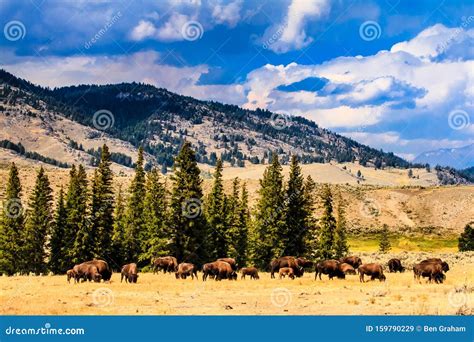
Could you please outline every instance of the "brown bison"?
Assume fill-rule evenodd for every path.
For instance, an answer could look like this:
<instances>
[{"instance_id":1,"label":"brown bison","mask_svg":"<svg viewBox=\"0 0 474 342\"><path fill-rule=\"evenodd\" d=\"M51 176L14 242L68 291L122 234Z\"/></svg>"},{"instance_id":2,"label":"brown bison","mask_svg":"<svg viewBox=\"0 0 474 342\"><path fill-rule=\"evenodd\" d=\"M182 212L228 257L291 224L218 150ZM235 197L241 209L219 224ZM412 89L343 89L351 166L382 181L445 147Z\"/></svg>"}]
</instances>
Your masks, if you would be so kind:
<instances>
[{"instance_id":1,"label":"brown bison","mask_svg":"<svg viewBox=\"0 0 474 342\"><path fill-rule=\"evenodd\" d=\"M202 269L203 275L203 281L206 281L207 277L215 277L217 274L218 273L217 262L210 262L212 263L208 263L204 264Z\"/></svg>"},{"instance_id":2,"label":"brown bison","mask_svg":"<svg viewBox=\"0 0 474 342\"><path fill-rule=\"evenodd\" d=\"M340 259L340 263L346 263L350 265L355 269L362 265L362 259L356 256L348 256Z\"/></svg>"},{"instance_id":3,"label":"brown bison","mask_svg":"<svg viewBox=\"0 0 474 342\"><path fill-rule=\"evenodd\" d=\"M431 258L421 261L421 263L437 263L441 265L442 267L443 272L448 272L450 268L449 269L449 264L446 262L442 261L442 259L438 258Z\"/></svg>"},{"instance_id":4,"label":"brown bison","mask_svg":"<svg viewBox=\"0 0 474 342\"><path fill-rule=\"evenodd\" d=\"M385 281L386 279L385 275L383 273L383 267L379 264L374 263L370 263L368 264L364 264L358 267L358 271L360 278L360 282L365 282L364 279L364 275L371 276L371 280L379 279L379 281Z\"/></svg>"},{"instance_id":5,"label":"brown bison","mask_svg":"<svg viewBox=\"0 0 474 342\"><path fill-rule=\"evenodd\" d=\"M270 264L271 276L271 278L275 278L274 273L278 272L280 268L287 267L288 267L292 268L296 277L300 277L304 274L304 270L302 266L299 265L299 263L296 258L289 256L285 256L277 259L272 260Z\"/></svg>"},{"instance_id":6,"label":"brown bison","mask_svg":"<svg viewBox=\"0 0 474 342\"><path fill-rule=\"evenodd\" d=\"M170 272L168 273L176 272L178 268L178 263L176 258L172 256L163 256L165 257L160 257L156 258L152 261L152 265L153 273L155 274L161 270L165 273Z\"/></svg>"},{"instance_id":7,"label":"brown bison","mask_svg":"<svg viewBox=\"0 0 474 342\"><path fill-rule=\"evenodd\" d=\"M92 265L96 266L99 273L104 281L108 281L110 280L112 275L112 271L109 267L108 263L106 261L98 259L92 259L94 260L84 262L83 264Z\"/></svg>"},{"instance_id":8,"label":"brown bison","mask_svg":"<svg viewBox=\"0 0 474 342\"><path fill-rule=\"evenodd\" d=\"M400 272L401 273L405 271L405 267L403 267L400 260L395 258L388 260L388 262L389 272L392 273Z\"/></svg>"},{"instance_id":9,"label":"brown bison","mask_svg":"<svg viewBox=\"0 0 474 342\"><path fill-rule=\"evenodd\" d=\"M175 273L176 279L186 279L189 275L193 280L195 276L197 280L198 278L197 272L197 268L194 264L190 263L181 263L178 265L178 269Z\"/></svg>"},{"instance_id":10,"label":"brown bison","mask_svg":"<svg viewBox=\"0 0 474 342\"><path fill-rule=\"evenodd\" d=\"M419 280L421 276L422 277L427 277L429 282L435 281L437 283L442 283L446 277L443 273L443 267L441 263L437 262L423 262L414 265L413 270L414 274L414 278Z\"/></svg>"},{"instance_id":11,"label":"brown bison","mask_svg":"<svg viewBox=\"0 0 474 342\"><path fill-rule=\"evenodd\" d=\"M133 283L137 283L138 273L137 269L137 265L135 263L131 263L123 266L121 270L121 283L125 277L125 282Z\"/></svg>"},{"instance_id":12,"label":"brown bison","mask_svg":"<svg viewBox=\"0 0 474 342\"><path fill-rule=\"evenodd\" d=\"M327 260L319 262L318 262L315 267L315 281L317 278L319 274L319 279L322 280L321 275L326 273L329 277L329 279L333 279L333 277L338 277L336 278L345 279L345 275L340 268L340 262L336 260Z\"/></svg>"},{"instance_id":13,"label":"brown bison","mask_svg":"<svg viewBox=\"0 0 474 342\"><path fill-rule=\"evenodd\" d=\"M255 280L259 279L258 271L257 268L253 267L245 267L241 269L242 276L241 274L241 279L245 279L245 275L249 275L251 279L255 279Z\"/></svg>"},{"instance_id":14,"label":"brown bison","mask_svg":"<svg viewBox=\"0 0 474 342\"><path fill-rule=\"evenodd\" d=\"M284 267L279 269L279 278L281 279L288 275L289 278L294 279L295 277L293 269L289 267Z\"/></svg>"},{"instance_id":15,"label":"brown bison","mask_svg":"<svg viewBox=\"0 0 474 342\"><path fill-rule=\"evenodd\" d=\"M237 275L235 271L234 271L229 263L222 261L217 261L217 273L215 279L217 281L219 281L223 279L235 280L237 279Z\"/></svg>"},{"instance_id":16,"label":"brown bison","mask_svg":"<svg viewBox=\"0 0 474 342\"><path fill-rule=\"evenodd\" d=\"M229 263L234 271L238 270L237 269L237 267L235 259L231 258L220 258L215 261L221 261Z\"/></svg>"},{"instance_id":17,"label":"brown bison","mask_svg":"<svg viewBox=\"0 0 474 342\"><path fill-rule=\"evenodd\" d=\"M304 268L310 268L314 266L314 264L313 262L302 257L298 257L296 260L299 266L303 267Z\"/></svg>"},{"instance_id":18,"label":"brown bison","mask_svg":"<svg viewBox=\"0 0 474 342\"><path fill-rule=\"evenodd\" d=\"M74 270L72 269L68 269L66 273L67 277L68 284L69 282L70 284L70 280L71 278L75 280L73 281L76 282L76 274Z\"/></svg>"},{"instance_id":19,"label":"brown bison","mask_svg":"<svg viewBox=\"0 0 474 342\"><path fill-rule=\"evenodd\" d=\"M356 274L356 270L349 264L345 263L341 263L339 266L339 267L341 271L342 272L347 275L354 275Z\"/></svg>"}]
</instances>

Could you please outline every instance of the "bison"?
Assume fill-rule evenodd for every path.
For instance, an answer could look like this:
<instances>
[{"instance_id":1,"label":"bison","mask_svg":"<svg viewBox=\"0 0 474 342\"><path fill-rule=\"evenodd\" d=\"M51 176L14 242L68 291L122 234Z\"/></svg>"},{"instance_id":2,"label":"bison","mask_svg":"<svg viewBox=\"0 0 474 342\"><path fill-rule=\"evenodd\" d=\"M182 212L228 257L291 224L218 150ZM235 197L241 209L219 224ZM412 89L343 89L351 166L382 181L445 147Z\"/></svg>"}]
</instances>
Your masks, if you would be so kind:
<instances>
[{"instance_id":1,"label":"bison","mask_svg":"<svg viewBox=\"0 0 474 342\"><path fill-rule=\"evenodd\" d=\"M66 276L67 274L67 279L68 283L70 283L70 279L73 278L75 283L76 281L76 274L74 270L73 269L69 269L68 271L67 269Z\"/></svg>"},{"instance_id":2,"label":"bison","mask_svg":"<svg viewBox=\"0 0 474 342\"><path fill-rule=\"evenodd\" d=\"M280 268L279 273L279 278L281 279L288 275L289 278L293 279L295 278L294 271L292 268L288 267L282 267L284 268Z\"/></svg>"},{"instance_id":3,"label":"bison","mask_svg":"<svg viewBox=\"0 0 474 342\"><path fill-rule=\"evenodd\" d=\"M299 263L296 258L289 256L285 256L277 259L272 260L270 264L271 276L271 278L275 278L274 273L279 271L279 269L284 267L288 267L292 268L296 277L300 277L304 274L304 270L302 266L299 265Z\"/></svg>"},{"instance_id":4,"label":"bison","mask_svg":"<svg viewBox=\"0 0 474 342\"><path fill-rule=\"evenodd\" d=\"M109 267L108 263L106 261L98 259L92 259L94 260L84 262L84 264L87 264L96 266L99 273L104 281L108 281L110 280L112 275L112 271Z\"/></svg>"},{"instance_id":5,"label":"bison","mask_svg":"<svg viewBox=\"0 0 474 342\"><path fill-rule=\"evenodd\" d=\"M138 273L137 269L137 265L135 263L131 263L123 266L121 270L121 283L125 277L125 282L133 283L137 283Z\"/></svg>"},{"instance_id":6,"label":"bison","mask_svg":"<svg viewBox=\"0 0 474 342\"><path fill-rule=\"evenodd\" d=\"M161 270L163 270L164 273L169 272L169 273L177 271L178 267L177 259L174 257L170 256L166 256L164 257L160 257L156 258L152 261L152 265L153 273L155 274Z\"/></svg>"},{"instance_id":7,"label":"bison","mask_svg":"<svg viewBox=\"0 0 474 342\"><path fill-rule=\"evenodd\" d=\"M242 276L241 274L241 279L245 279L245 275L249 275L251 279L255 279L255 280L259 279L258 271L257 268L253 267L245 267L241 269Z\"/></svg>"},{"instance_id":8,"label":"bison","mask_svg":"<svg viewBox=\"0 0 474 342\"><path fill-rule=\"evenodd\" d=\"M344 257L339 260L340 263L346 263L350 265L355 269L362 265L362 259L356 256L346 256L348 257Z\"/></svg>"},{"instance_id":9,"label":"bison","mask_svg":"<svg viewBox=\"0 0 474 342\"><path fill-rule=\"evenodd\" d=\"M371 276L371 280L379 279L379 281L385 281L386 279L385 275L383 273L383 267L379 264L374 263L370 263L368 264L364 264L358 267L358 271L360 278L360 282L365 282L364 279L364 275Z\"/></svg>"},{"instance_id":10,"label":"bison","mask_svg":"<svg viewBox=\"0 0 474 342\"><path fill-rule=\"evenodd\" d=\"M442 259L438 258L431 258L421 261L421 263L437 263L441 265L442 267L443 272L448 272L449 270L449 264L446 262L442 261Z\"/></svg>"},{"instance_id":11,"label":"bison","mask_svg":"<svg viewBox=\"0 0 474 342\"><path fill-rule=\"evenodd\" d=\"M314 264L313 262L302 257L298 257L296 260L299 266L303 267L304 268L310 268L314 266Z\"/></svg>"},{"instance_id":12,"label":"bison","mask_svg":"<svg viewBox=\"0 0 474 342\"><path fill-rule=\"evenodd\" d=\"M319 274L319 279L322 280L321 275L326 273L329 277L329 279L333 279L333 277L338 277L336 278L345 279L345 275L340 268L340 262L336 260L326 260L320 262L316 264L315 269L315 281L317 278Z\"/></svg>"},{"instance_id":13,"label":"bison","mask_svg":"<svg viewBox=\"0 0 474 342\"><path fill-rule=\"evenodd\" d=\"M232 269L232 270L236 271L237 269L237 267L235 259L231 258L220 258L215 261L221 261L226 262L231 265Z\"/></svg>"},{"instance_id":14,"label":"bison","mask_svg":"<svg viewBox=\"0 0 474 342\"><path fill-rule=\"evenodd\" d=\"M178 269L175 273L176 279L186 279L189 275L194 281L194 277L198 278L197 272L197 268L194 264L190 263L181 263L178 265Z\"/></svg>"},{"instance_id":15,"label":"bison","mask_svg":"<svg viewBox=\"0 0 474 342\"><path fill-rule=\"evenodd\" d=\"M423 262L414 265L413 270L414 274L414 278L419 280L421 276L422 277L427 277L429 282L435 281L437 283L442 283L446 277L443 273L443 268L442 263L436 262Z\"/></svg>"},{"instance_id":16,"label":"bison","mask_svg":"<svg viewBox=\"0 0 474 342\"><path fill-rule=\"evenodd\" d=\"M400 260L399 259L393 258L388 261L389 272L394 273L399 272L401 273L405 271L405 267L403 267Z\"/></svg>"},{"instance_id":17,"label":"bison","mask_svg":"<svg viewBox=\"0 0 474 342\"><path fill-rule=\"evenodd\" d=\"M237 276L236 272L234 271L229 263L222 261L216 261L217 265L217 273L215 279L217 281L219 281L223 279L236 280Z\"/></svg>"},{"instance_id":18,"label":"bison","mask_svg":"<svg viewBox=\"0 0 474 342\"><path fill-rule=\"evenodd\" d=\"M349 264L345 263L341 263L339 266L340 271L347 275L350 274L350 275L354 275L356 274L356 270Z\"/></svg>"}]
</instances>

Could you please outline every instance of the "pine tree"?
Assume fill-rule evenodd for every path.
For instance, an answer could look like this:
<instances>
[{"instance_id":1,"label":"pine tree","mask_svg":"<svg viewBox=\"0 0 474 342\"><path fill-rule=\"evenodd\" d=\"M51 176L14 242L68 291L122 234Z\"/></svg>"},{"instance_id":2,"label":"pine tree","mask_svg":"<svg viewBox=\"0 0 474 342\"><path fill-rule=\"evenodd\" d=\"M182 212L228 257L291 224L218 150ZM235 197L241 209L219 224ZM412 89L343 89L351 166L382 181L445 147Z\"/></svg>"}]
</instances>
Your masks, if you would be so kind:
<instances>
[{"instance_id":1,"label":"pine tree","mask_svg":"<svg viewBox=\"0 0 474 342\"><path fill-rule=\"evenodd\" d=\"M66 202L67 220L67 237L72 236L72 247L70 250L68 263L71 267L76 264L92 259L94 242L90 230L91 227L88 218L88 213L87 206L88 202L87 175L84 166L80 165L75 172L71 171L71 178ZM69 245L69 241L65 240L66 244Z\"/></svg>"},{"instance_id":2,"label":"pine tree","mask_svg":"<svg viewBox=\"0 0 474 342\"><path fill-rule=\"evenodd\" d=\"M11 163L5 194L3 205L0 218L0 274L12 275L20 270L22 265L21 254L21 247L23 244L22 238L24 234L24 219L21 198L22 187L21 186L17 166L13 163Z\"/></svg>"},{"instance_id":3,"label":"pine tree","mask_svg":"<svg viewBox=\"0 0 474 342\"><path fill-rule=\"evenodd\" d=\"M110 155L108 147L104 144L101 150L101 156L99 164L94 174L92 186L90 211L91 237L93 244L93 257L104 259L111 261L112 247L113 222L114 202L114 196L112 187L113 175L110 166Z\"/></svg>"},{"instance_id":4,"label":"pine tree","mask_svg":"<svg viewBox=\"0 0 474 342\"><path fill-rule=\"evenodd\" d=\"M340 190L337 197L337 208L336 206L337 220L336 227L334 237L334 252L336 258L340 258L347 255L349 250L349 247L347 243L346 231L346 227L345 208L346 204L342 197Z\"/></svg>"},{"instance_id":5,"label":"pine tree","mask_svg":"<svg viewBox=\"0 0 474 342\"><path fill-rule=\"evenodd\" d=\"M49 245L50 249L48 268L55 274L65 273L70 265L66 264L67 258L67 251L64 246L65 232L67 221L67 212L65 207L64 192L63 188L61 187L58 198L54 218Z\"/></svg>"},{"instance_id":6,"label":"pine tree","mask_svg":"<svg viewBox=\"0 0 474 342\"><path fill-rule=\"evenodd\" d=\"M317 258L317 252L319 248L319 232L317 223L313 213L315 208L315 194L316 184L310 175L305 180L304 188L305 204L305 211L310 214L306 218L306 225L308 228L308 233L306 237L305 246L305 254L313 258Z\"/></svg>"},{"instance_id":7,"label":"pine tree","mask_svg":"<svg viewBox=\"0 0 474 342\"><path fill-rule=\"evenodd\" d=\"M160 173L156 167L147 174L145 204L145 220L146 234L143 247L139 259L141 262L149 261L157 256L167 255L169 252L168 248L169 243L168 238L166 221L167 215L167 202L165 185L161 180Z\"/></svg>"},{"instance_id":8,"label":"pine tree","mask_svg":"<svg viewBox=\"0 0 474 342\"><path fill-rule=\"evenodd\" d=\"M170 223L172 244L170 249L172 254L175 255L180 262L184 260L200 265L207 259L207 251L206 240L207 228L205 219L202 214L202 199L203 195L201 185L202 181L197 163L195 154L189 142L185 142L175 160L174 167L173 184L170 207Z\"/></svg>"},{"instance_id":9,"label":"pine tree","mask_svg":"<svg viewBox=\"0 0 474 342\"><path fill-rule=\"evenodd\" d=\"M304 180L298 160L297 156L292 156L291 161L289 178L286 190L285 199L286 207L285 205L286 232L285 237L286 237L284 254L298 256L303 255L306 249L305 244L306 237L308 233L307 218L311 213L307 211L307 208L305 203L304 184Z\"/></svg>"},{"instance_id":10,"label":"pine tree","mask_svg":"<svg viewBox=\"0 0 474 342\"><path fill-rule=\"evenodd\" d=\"M22 271L26 273L31 272L36 274L45 273L47 269L46 260L46 239L51 230L52 214L52 204L53 198L49 180L42 166L38 172L35 185L29 199L24 239L24 249L25 267Z\"/></svg>"},{"instance_id":11,"label":"pine tree","mask_svg":"<svg viewBox=\"0 0 474 342\"><path fill-rule=\"evenodd\" d=\"M282 241L285 227L283 183L282 168L279 162L277 153L272 153L272 163L268 166L264 172L263 179L260 180L259 199L257 205L256 220L253 235L253 260L256 265L261 268L266 268L269 262L274 258L282 255L284 248Z\"/></svg>"},{"instance_id":12,"label":"pine tree","mask_svg":"<svg viewBox=\"0 0 474 342\"><path fill-rule=\"evenodd\" d=\"M330 188L328 184L322 186L321 197L323 213L319 220L319 256L323 259L330 259L334 258L334 234L336 227L336 220L333 214L333 202L332 193Z\"/></svg>"},{"instance_id":13,"label":"pine tree","mask_svg":"<svg viewBox=\"0 0 474 342\"><path fill-rule=\"evenodd\" d=\"M125 265L127 256L126 251L125 236L126 228L125 201L123 196L121 187L119 186L118 192L116 197L114 213L114 221L112 239L112 257L115 262L111 266L117 271L121 268L117 266Z\"/></svg>"},{"instance_id":14,"label":"pine tree","mask_svg":"<svg viewBox=\"0 0 474 342\"><path fill-rule=\"evenodd\" d=\"M458 245L459 251L473 251L474 249L474 222L471 222L465 226L464 231L460 236L458 241Z\"/></svg>"},{"instance_id":15,"label":"pine tree","mask_svg":"<svg viewBox=\"0 0 474 342\"><path fill-rule=\"evenodd\" d=\"M125 241L127 253L126 262L137 262L141 253L141 249L144 243L145 235L144 203L144 199L146 194L145 183L145 177L143 152L143 148L140 146L138 153L138 158L136 163L134 180L133 178L129 192L130 195L126 211L126 228Z\"/></svg>"},{"instance_id":16,"label":"pine tree","mask_svg":"<svg viewBox=\"0 0 474 342\"><path fill-rule=\"evenodd\" d=\"M240 181L237 177L233 179L232 190L231 194L227 195L225 199L225 224L227 229L226 234L226 240L228 243L226 255L233 258L237 259L239 257L239 253L237 250L238 241L237 241L240 231L240 209L239 186Z\"/></svg>"},{"instance_id":17,"label":"pine tree","mask_svg":"<svg viewBox=\"0 0 474 342\"><path fill-rule=\"evenodd\" d=\"M389 234L388 225L384 224L380 234L379 251L382 253L386 253L391 249L391 245L389 239Z\"/></svg>"},{"instance_id":18,"label":"pine tree","mask_svg":"<svg viewBox=\"0 0 474 342\"><path fill-rule=\"evenodd\" d=\"M242 185L240 199L237 206L238 216L238 223L236 232L235 237L235 243L236 261L237 265L241 266L245 266L247 262L248 258L248 243L249 237L250 213L248 206L248 193L245 182ZM234 191L233 192L234 196L239 194Z\"/></svg>"},{"instance_id":19,"label":"pine tree","mask_svg":"<svg viewBox=\"0 0 474 342\"><path fill-rule=\"evenodd\" d=\"M228 236L227 207L226 209L227 200L224 191L222 178L223 166L222 159L217 159L214 175L214 183L211 191L207 197L205 205L206 211L206 216L209 227L209 248L208 253L210 258L214 260L222 257L226 257L229 250L228 241L231 241Z\"/></svg>"}]
</instances>

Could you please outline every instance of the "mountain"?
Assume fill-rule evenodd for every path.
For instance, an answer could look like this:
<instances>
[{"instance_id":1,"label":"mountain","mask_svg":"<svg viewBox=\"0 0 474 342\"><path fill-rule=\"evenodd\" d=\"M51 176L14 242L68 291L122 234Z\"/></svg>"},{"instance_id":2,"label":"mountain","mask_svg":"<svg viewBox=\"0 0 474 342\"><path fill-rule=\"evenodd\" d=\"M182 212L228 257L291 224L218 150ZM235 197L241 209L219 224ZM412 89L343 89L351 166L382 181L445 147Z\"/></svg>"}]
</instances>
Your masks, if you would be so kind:
<instances>
[{"instance_id":1,"label":"mountain","mask_svg":"<svg viewBox=\"0 0 474 342\"><path fill-rule=\"evenodd\" d=\"M441 149L425 152L416 157L413 162L415 163L435 165L448 166L455 168L459 170L474 166L474 144L473 144L459 148Z\"/></svg>"},{"instance_id":2,"label":"mountain","mask_svg":"<svg viewBox=\"0 0 474 342\"><path fill-rule=\"evenodd\" d=\"M114 153L113 160L118 164L132 166L138 145L144 147L148 166L159 164L164 172L173 165L173 159L184 140L193 143L199 163L213 165L219 156L233 166L242 166L267 163L273 153L278 153L282 163L286 164L292 154L298 154L303 163L356 162L363 166L378 168L392 167L405 169L424 165L414 165L399 157L364 145L320 127L315 123L301 117L287 117L265 110L251 110L210 101L202 101L170 92L150 85L138 83L125 83L109 85L79 85L52 89L40 87L0 69L0 121L2 146L14 151L24 151L24 156L36 156L36 160L46 160L55 165L77 163L96 164L100 146L106 142Z\"/></svg>"}]
</instances>

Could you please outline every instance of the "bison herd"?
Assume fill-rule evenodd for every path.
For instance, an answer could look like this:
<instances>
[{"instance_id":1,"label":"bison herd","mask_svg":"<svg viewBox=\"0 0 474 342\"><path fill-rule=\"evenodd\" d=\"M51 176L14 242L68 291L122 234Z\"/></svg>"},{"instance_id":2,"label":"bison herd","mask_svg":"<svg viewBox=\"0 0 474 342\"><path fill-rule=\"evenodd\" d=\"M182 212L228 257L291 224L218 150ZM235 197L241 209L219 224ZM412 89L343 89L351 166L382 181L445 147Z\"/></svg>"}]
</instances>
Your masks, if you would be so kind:
<instances>
[{"instance_id":1,"label":"bison herd","mask_svg":"<svg viewBox=\"0 0 474 342\"><path fill-rule=\"evenodd\" d=\"M377 263L363 263L360 257L354 256L345 257L338 260L333 259L325 260L315 263L302 257L285 256L270 261L269 268L271 278L275 278L275 273L278 273L280 279L287 277L293 279L304 276L305 269L315 268L315 280L321 279L322 275L327 275L329 279L337 278L345 279L346 275L359 275L360 282L365 282L365 276L373 280L385 281L384 266ZM219 281L223 279L237 280L238 267L234 258L220 258L213 262L204 264L201 268L191 263L184 262L178 264L177 259L171 256L154 258L151 265L154 274L161 271L175 274L176 279L185 279L189 277L198 279L198 270L202 271L202 280L205 281L209 278ZM75 283L82 281L97 282L110 280L113 272L106 261L95 259L76 265L66 273L68 283L73 278ZM428 278L428 282L442 283L446 277L446 272L450 270L448 263L438 258L430 258L413 265L414 279L418 281L422 278ZM125 264L121 269L121 282L137 283L138 277L138 268L136 263ZM254 267L242 267L240 271L242 280L247 276L255 280L259 279L258 269ZM390 259L387 264L390 273L404 272L405 268L399 259Z\"/></svg>"}]
</instances>

